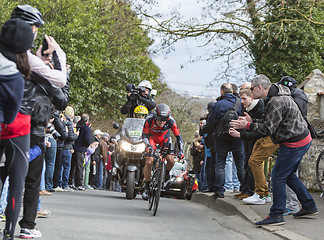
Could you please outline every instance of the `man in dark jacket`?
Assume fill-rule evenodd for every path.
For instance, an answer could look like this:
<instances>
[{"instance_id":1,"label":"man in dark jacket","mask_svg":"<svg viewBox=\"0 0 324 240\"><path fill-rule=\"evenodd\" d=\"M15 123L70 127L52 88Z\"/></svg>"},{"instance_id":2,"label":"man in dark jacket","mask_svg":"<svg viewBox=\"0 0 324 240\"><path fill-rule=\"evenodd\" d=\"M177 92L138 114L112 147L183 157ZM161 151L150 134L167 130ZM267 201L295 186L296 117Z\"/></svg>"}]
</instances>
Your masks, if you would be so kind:
<instances>
[{"instance_id":1,"label":"man in dark jacket","mask_svg":"<svg viewBox=\"0 0 324 240\"><path fill-rule=\"evenodd\" d=\"M307 124L302 115L297 105L291 97L289 89L283 85L277 84L271 84L270 80L264 75L258 75L252 81L252 85L251 89L254 98L261 98L266 100L264 119L260 121L252 122L251 118L247 116L238 120L232 120L231 125L237 129L248 129L271 137L273 142L280 144L279 151L275 164L272 171L273 195L273 204L268 215L264 220L256 222L256 225L279 225L285 223L283 216L285 210L286 200L286 184L296 193L303 208L292 216L299 218L319 214L314 200L304 185L296 175L295 172L298 167L301 160L309 148L312 140Z\"/></svg>"},{"instance_id":2,"label":"man in dark jacket","mask_svg":"<svg viewBox=\"0 0 324 240\"><path fill-rule=\"evenodd\" d=\"M78 122L77 127L78 132L79 130L79 135L77 139L74 144L74 152L72 156L71 164L71 168L69 180L69 185L72 185L73 179L74 177L74 181L75 187L79 190L85 190L85 188L83 182L83 170L84 166L83 165L84 161L85 153L87 149L91 143L92 132L89 126L88 127L89 121L89 116L86 112L81 115L81 120Z\"/></svg>"},{"instance_id":3,"label":"man in dark jacket","mask_svg":"<svg viewBox=\"0 0 324 240\"><path fill-rule=\"evenodd\" d=\"M226 159L228 152L232 152L235 164L237 168L237 172L240 183L242 189L244 186L244 180L245 176L244 169L244 150L242 141L238 138L218 136L216 138L216 174L214 192L213 198L224 198L224 194L225 188L224 189L225 179L225 167ZM219 100L214 104L210 114L207 120L207 125L216 128L221 119L227 111L233 107L238 98L231 93L233 92L231 84L226 83L221 86L221 96ZM241 111L240 107L237 114Z\"/></svg>"}]
</instances>

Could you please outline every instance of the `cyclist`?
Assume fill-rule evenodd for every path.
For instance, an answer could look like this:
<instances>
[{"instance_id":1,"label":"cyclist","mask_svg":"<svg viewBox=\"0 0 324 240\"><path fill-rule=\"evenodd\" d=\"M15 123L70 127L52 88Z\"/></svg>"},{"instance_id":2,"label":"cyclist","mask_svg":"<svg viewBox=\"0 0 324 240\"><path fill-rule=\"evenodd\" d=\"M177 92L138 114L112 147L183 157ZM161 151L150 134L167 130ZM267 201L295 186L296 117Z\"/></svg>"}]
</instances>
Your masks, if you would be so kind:
<instances>
[{"instance_id":1,"label":"cyclist","mask_svg":"<svg viewBox=\"0 0 324 240\"><path fill-rule=\"evenodd\" d=\"M156 148L156 144L167 146L170 144L170 149L172 153L173 149L172 142L170 134L170 128L177 139L177 142L179 150L178 155L179 158L184 158L183 151L183 141L180 132L174 119L170 114L171 112L169 106L165 104L158 104L155 113L147 117L143 129L143 140L147 147L145 159L144 174L144 191L142 195L143 200L148 200L148 188L150 183L151 175L151 169L153 161L153 152ZM166 181L169 177L169 173L172 168L174 164L174 157L173 153L166 156L167 163L166 168Z\"/></svg>"},{"instance_id":2,"label":"cyclist","mask_svg":"<svg viewBox=\"0 0 324 240\"><path fill-rule=\"evenodd\" d=\"M134 110L134 117L137 118L144 119L146 118L148 114L148 110L145 106L141 105L137 106Z\"/></svg>"},{"instance_id":3,"label":"cyclist","mask_svg":"<svg viewBox=\"0 0 324 240\"><path fill-rule=\"evenodd\" d=\"M149 112L153 110L155 108L156 104L152 97L149 95L151 95L152 85L150 81L146 80L140 82L140 83L137 88L132 84L128 84L126 88L128 92L127 97L127 101L122 107L120 111L123 115L129 114L129 117L134 117L134 109L139 105L143 105L147 108Z\"/></svg>"}]
</instances>

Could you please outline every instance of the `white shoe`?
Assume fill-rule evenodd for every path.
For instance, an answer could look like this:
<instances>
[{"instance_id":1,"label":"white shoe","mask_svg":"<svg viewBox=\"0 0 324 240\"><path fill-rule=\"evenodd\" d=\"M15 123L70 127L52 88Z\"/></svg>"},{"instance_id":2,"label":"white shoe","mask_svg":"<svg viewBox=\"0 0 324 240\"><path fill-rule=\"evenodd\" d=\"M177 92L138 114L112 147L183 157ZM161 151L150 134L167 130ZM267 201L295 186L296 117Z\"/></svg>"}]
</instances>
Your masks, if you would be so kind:
<instances>
[{"instance_id":1,"label":"white shoe","mask_svg":"<svg viewBox=\"0 0 324 240\"><path fill-rule=\"evenodd\" d=\"M41 232L39 230L33 229L21 228L21 229L20 233L19 238L29 239L34 238L41 238L42 236Z\"/></svg>"},{"instance_id":2,"label":"white shoe","mask_svg":"<svg viewBox=\"0 0 324 240\"><path fill-rule=\"evenodd\" d=\"M64 190L62 188L58 186L59 187L54 188L53 190L56 192L63 192Z\"/></svg>"},{"instance_id":3,"label":"white shoe","mask_svg":"<svg viewBox=\"0 0 324 240\"><path fill-rule=\"evenodd\" d=\"M256 193L253 194L253 195L247 198L243 199L243 203L244 202L248 204L262 205L265 204L265 198L260 198L260 195Z\"/></svg>"},{"instance_id":4,"label":"white shoe","mask_svg":"<svg viewBox=\"0 0 324 240\"><path fill-rule=\"evenodd\" d=\"M265 197L264 198L266 203L271 203L272 201L271 196L269 195Z\"/></svg>"}]
</instances>

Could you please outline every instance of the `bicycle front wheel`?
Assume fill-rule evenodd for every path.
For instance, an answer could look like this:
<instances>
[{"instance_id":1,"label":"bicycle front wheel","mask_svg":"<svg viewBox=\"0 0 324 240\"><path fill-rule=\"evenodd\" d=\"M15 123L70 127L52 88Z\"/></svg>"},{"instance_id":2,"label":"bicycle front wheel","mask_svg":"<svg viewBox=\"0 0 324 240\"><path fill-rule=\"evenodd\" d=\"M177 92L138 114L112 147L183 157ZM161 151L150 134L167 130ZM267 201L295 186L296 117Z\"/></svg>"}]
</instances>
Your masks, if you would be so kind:
<instances>
[{"instance_id":1,"label":"bicycle front wheel","mask_svg":"<svg viewBox=\"0 0 324 240\"><path fill-rule=\"evenodd\" d=\"M149 187L149 193L148 206L148 210L151 210L153 206L156 195L157 184L158 180L158 171L154 171L153 174L153 178L152 176L151 181Z\"/></svg>"},{"instance_id":2,"label":"bicycle front wheel","mask_svg":"<svg viewBox=\"0 0 324 240\"><path fill-rule=\"evenodd\" d=\"M324 151L322 151L319 155L317 159L316 166L316 179L319 187L322 193L324 193Z\"/></svg>"},{"instance_id":3,"label":"bicycle front wheel","mask_svg":"<svg viewBox=\"0 0 324 240\"><path fill-rule=\"evenodd\" d=\"M164 175L165 167L164 163L161 163L160 167L158 171L159 171L158 177L157 186L155 197L153 211L153 216L155 216L157 212L158 207L161 193L162 186Z\"/></svg>"}]
</instances>

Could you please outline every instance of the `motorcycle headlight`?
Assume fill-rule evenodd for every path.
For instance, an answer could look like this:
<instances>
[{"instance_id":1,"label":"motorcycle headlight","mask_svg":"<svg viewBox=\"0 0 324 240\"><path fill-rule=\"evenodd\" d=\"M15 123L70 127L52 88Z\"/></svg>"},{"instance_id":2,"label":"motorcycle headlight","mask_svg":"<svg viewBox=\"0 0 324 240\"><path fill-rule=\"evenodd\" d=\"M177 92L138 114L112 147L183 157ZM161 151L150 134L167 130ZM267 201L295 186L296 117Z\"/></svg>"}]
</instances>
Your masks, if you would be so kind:
<instances>
[{"instance_id":1,"label":"motorcycle headlight","mask_svg":"<svg viewBox=\"0 0 324 240\"><path fill-rule=\"evenodd\" d=\"M183 176L180 176L176 178L177 183L178 182L182 182L184 180Z\"/></svg>"},{"instance_id":2,"label":"motorcycle headlight","mask_svg":"<svg viewBox=\"0 0 324 240\"><path fill-rule=\"evenodd\" d=\"M145 144L143 143L135 144L131 144L125 141L124 141L122 142L121 143L121 149L125 152L141 153L145 151Z\"/></svg>"}]
</instances>

